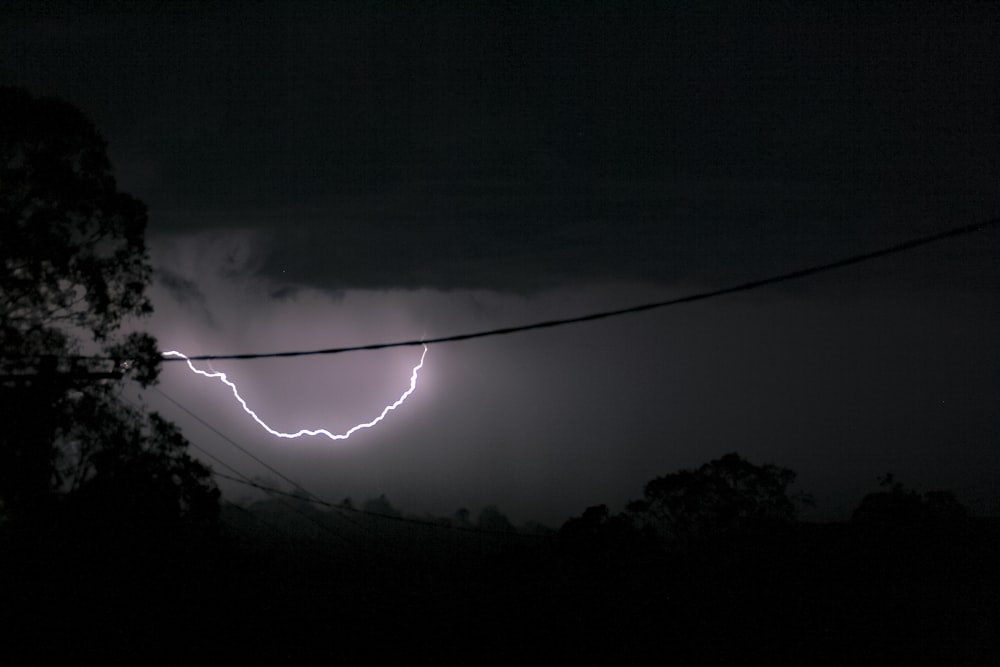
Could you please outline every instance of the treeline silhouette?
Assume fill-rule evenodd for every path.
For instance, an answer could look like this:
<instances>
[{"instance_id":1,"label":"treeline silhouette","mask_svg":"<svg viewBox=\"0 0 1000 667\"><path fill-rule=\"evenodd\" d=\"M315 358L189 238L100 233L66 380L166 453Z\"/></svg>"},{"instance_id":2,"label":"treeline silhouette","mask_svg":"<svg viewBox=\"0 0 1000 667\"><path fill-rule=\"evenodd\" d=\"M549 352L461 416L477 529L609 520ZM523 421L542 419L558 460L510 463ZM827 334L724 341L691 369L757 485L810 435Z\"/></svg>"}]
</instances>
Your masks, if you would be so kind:
<instances>
[{"instance_id":1,"label":"treeline silhouette","mask_svg":"<svg viewBox=\"0 0 1000 667\"><path fill-rule=\"evenodd\" d=\"M124 659L150 664L225 662L382 664L407 655L419 662L507 664L513 661L628 665L657 659L676 664L993 664L1000 648L996 631L1000 615L1000 521L972 516L946 491L916 492L888 476L860 502L848 522L806 523L796 518L791 471L774 466L759 466L731 453L697 468L655 478L618 514L601 505L589 507L554 531L516 529L497 507L440 517L407 515L382 496L358 504L357 512L320 506L308 499L276 495L241 504L223 502L215 530L179 532L155 512L136 522L132 508L109 508L100 522L53 524L29 534L1 527L5 627L16 630L4 649L37 658L89 662Z\"/></svg>"},{"instance_id":2,"label":"treeline silhouette","mask_svg":"<svg viewBox=\"0 0 1000 667\"><path fill-rule=\"evenodd\" d=\"M352 516L301 500L296 508L324 524L322 529L273 499L223 511L224 522L245 566L260 575L252 590L276 595L283 611L266 622L273 632L303 637L272 655L276 660L347 659L382 662L401 647L419 647L437 661L507 664L514 661L626 665L659 658L674 664L990 664L1000 648L995 630L1000 619L1000 521L971 517L949 491L915 492L886 475L879 488L865 496L847 522L809 523L798 521L796 508L811 499L790 492L795 473L783 467L753 464L734 453L695 468L651 479L641 497L616 514L601 505L587 508L542 540L519 539L518 532L464 532L437 528L455 525L456 517L420 517L425 523L392 521L401 514L384 496L362 505L378 513ZM314 640L325 633L372 640L329 646ZM260 620L252 614L238 623L250 627Z\"/></svg>"}]
</instances>

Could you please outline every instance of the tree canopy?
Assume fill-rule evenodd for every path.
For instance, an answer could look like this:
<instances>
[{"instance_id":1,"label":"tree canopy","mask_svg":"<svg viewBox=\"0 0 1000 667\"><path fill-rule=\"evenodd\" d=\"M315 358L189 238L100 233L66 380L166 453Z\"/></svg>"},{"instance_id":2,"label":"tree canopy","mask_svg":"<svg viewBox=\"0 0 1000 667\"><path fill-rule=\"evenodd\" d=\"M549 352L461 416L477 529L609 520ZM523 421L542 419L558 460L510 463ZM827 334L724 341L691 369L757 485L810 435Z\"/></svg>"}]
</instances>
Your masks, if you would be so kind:
<instances>
[{"instance_id":1,"label":"tree canopy","mask_svg":"<svg viewBox=\"0 0 1000 667\"><path fill-rule=\"evenodd\" d=\"M769 464L755 465L732 452L692 470L685 470L655 478L646 484L643 499L630 503L628 509L630 513L668 538L682 539L698 537L767 524L792 522L796 514L795 504L787 491L797 475L793 470Z\"/></svg>"},{"instance_id":2,"label":"tree canopy","mask_svg":"<svg viewBox=\"0 0 1000 667\"><path fill-rule=\"evenodd\" d=\"M118 189L106 153L106 142L81 112L63 101L34 97L20 88L1 88L0 93L0 209L0 257L3 261L0 341L9 355L12 349L26 355L74 351L81 332L103 343L117 330L125 317L152 312L145 290L152 277L144 238L147 216L144 204ZM77 337L66 336L66 324L78 333Z\"/></svg>"},{"instance_id":3,"label":"tree canopy","mask_svg":"<svg viewBox=\"0 0 1000 667\"><path fill-rule=\"evenodd\" d=\"M98 494L126 486L123 481L131 475L142 475L147 491L171 484L177 513L185 514L205 506L204 493L215 493L206 468L186 455L186 441L162 419L126 405L120 396L121 378L129 377L144 386L156 381L161 358L153 336L123 327L124 323L153 311L146 290L153 276L145 241L147 213L143 203L118 189L102 136L82 112L62 100L34 97L23 88L0 88L0 292L0 416L7 428L0 434L0 519L27 515L52 502L53 492Z\"/></svg>"},{"instance_id":4,"label":"tree canopy","mask_svg":"<svg viewBox=\"0 0 1000 667\"><path fill-rule=\"evenodd\" d=\"M881 490L867 494L854 511L851 518L852 523L883 533L914 529L923 530L930 528L962 525L968 519L968 511L950 491L934 490L921 493L907 488L890 474L886 474L880 481Z\"/></svg>"}]
</instances>

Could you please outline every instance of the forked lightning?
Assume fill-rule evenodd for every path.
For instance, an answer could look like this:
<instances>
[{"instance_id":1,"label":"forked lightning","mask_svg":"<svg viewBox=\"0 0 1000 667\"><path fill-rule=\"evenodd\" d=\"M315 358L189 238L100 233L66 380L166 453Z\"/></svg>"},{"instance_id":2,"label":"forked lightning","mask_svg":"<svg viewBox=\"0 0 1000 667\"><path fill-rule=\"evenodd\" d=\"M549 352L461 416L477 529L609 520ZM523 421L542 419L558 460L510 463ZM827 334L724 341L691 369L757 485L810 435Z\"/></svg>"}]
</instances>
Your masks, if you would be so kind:
<instances>
[{"instance_id":1,"label":"forked lightning","mask_svg":"<svg viewBox=\"0 0 1000 667\"><path fill-rule=\"evenodd\" d=\"M217 379L228 387L237 401L245 412L267 432L279 438L293 439L305 436L324 436L332 440L345 440L358 431L364 429L371 428L379 423L392 411L400 407L416 389L419 371L423 367L428 347L425 345L418 364L412 369L409 387L396 401L384 407L379 415L370 421L357 424L343 433L336 434L326 429L302 429L294 433L282 432L273 428L263 421L254 410L249 407L233 382L229 380L226 374L222 372L209 372L196 368L189 358L181 352L173 350L162 353L164 357L175 357L184 360L191 371L204 377Z\"/></svg>"}]
</instances>

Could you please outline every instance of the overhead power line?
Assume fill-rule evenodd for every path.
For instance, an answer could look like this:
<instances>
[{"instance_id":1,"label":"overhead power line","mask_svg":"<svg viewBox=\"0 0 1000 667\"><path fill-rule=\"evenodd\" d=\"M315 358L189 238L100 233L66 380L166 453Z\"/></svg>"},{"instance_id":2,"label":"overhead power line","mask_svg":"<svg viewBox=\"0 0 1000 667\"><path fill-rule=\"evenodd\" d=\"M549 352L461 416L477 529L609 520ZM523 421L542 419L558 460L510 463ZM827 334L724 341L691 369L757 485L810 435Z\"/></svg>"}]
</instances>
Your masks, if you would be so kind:
<instances>
[{"instance_id":1,"label":"overhead power line","mask_svg":"<svg viewBox=\"0 0 1000 667\"><path fill-rule=\"evenodd\" d=\"M195 413L159 388L153 385L152 389L158 393L229 444L251 459L293 487L305 491L300 484L291 479L278 470L261 459L230 437L223 433L202 417ZM310 492L306 491L310 495L314 495Z\"/></svg>"},{"instance_id":2,"label":"overhead power line","mask_svg":"<svg viewBox=\"0 0 1000 667\"><path fill-rule=\"evenodd\" d=\"M162 396L223 439L303 493L289 492L260 483L250 478L205 449L192 442L188 444L235 474L235 477L215 470L211 471L213 476L241 484L281 496L302 501L340 511L375 517L388 520L414 524L435 528L443 528L466 532L508 535L512 534L532 538L541 537L533 534L484 529L466 526L458 526L431 521L400 516L356 508L346 503L333 503L326 501L307 490L276 469L262 461L202 418L162 391L154 387ZM282 503L293 510L301 514L298 509ZM361 525L345 516L352 523L360 527ZM314 518L304 515L310 520L315 522Z\"/></svg>"},{"instance_id":3,"label":"overhead power line","mask_svg":"<svg viewBox=\"0 0 1000 667\"><path fill-rule=\"evenodd\" d=\"M152 387L155 391L228 443L302 493L285 491L257 482L197 444L189 442L190 446L220 464L236 476L229 475L213 470L213 476L262 490L277 495L318 505L339 511L342 517L363 530L367 530L365 526L346 516L347 512L395 521L420 525L435 528L444 528L458 531L491 534L514 535L520 537L537 538L542 536L526 533L484 529L466 526L458 526L360 509L344 503L331 503L321 498L253 454L230 437L220 431L206 420L157 387ZM302 513L298 508L289 505L278 498L279 502L313 522L317 523L316 519ZM324 530L330 530L326 525L319 523Z\"/></svg>"},{"instance_id":4,"label":"overhead power line","mask_svg":"<svg viewBox=\"0 0 1000 667\"><path fill-rule=\"evenodd\" d=\"M942 240L972 233L1000 223L1000 217L956 228L902 242L873 251L810 267L717 289L699 292L675 298L566 318L548 320L522 325L430 338L312 350L215 355L193 355L185 358L189 360L237 360L338 354L359 351L438 344L524 332L592 321L636 313L704 300L802 278L899 253ZM185 361L181 358L164 357L164 362Z\"/></svg>"},{"instance_id":5,"label":"overhead power line","mask_svg":"<svg viewBox=\"0 0 1000 667\"><path fill-rule=\"evenodd\" d=\"M212 470L213 476L262 490L277 495L318 505L339 511L344 519L366 531L366 527L345 514L349 512L394 521L467 532L510 535L515 534L520 537L535 538L539 536L533 534L483 529L474 527L447 525L436 522L359 509L344 503L331 503L321 498L253 454L230 437L220 431L206 420L157 387L152 387L155 391L228 443L302 493L284 491L255 481L205 449L192 442L188 444L236 475L236 477ZM279 498L279 502L315 523L315 518L305 515L297 508L288 505ZM320 524L322 528L329 529L326 525Z\"/></svg>"},{"instance_id":6,"label":"overhead power line","mask_svg":"<svg viewBox=\"0 0 1000 667\"><path fill-rule=\"evenodd\" d=\"M158 393L232 446L287 483L314 499L312 502L327 503L310 491L258 457L230 437L223 433L206 420L154 385L153 390ZM243 483L254 485L251 479L204 449L191 443L193 447L204 453L243 479ZM361 526L349 517L343 516L348 522ZM309 520L316 523L314 518L304 515ZM291 508L296 512L302 514L297 508ZM328 526L322 525L323 530L328 530ZM216 476L221 474L213 471ZM343 536L337 535L341 540Z\"/></svg>"},{"instance_id":7,"label":"overhead power line","mask_svg":"<svg viewBox=\"0 0 1000 667\"><path fill-rule=\"evenodd\" d=\"M211 475L267 490L281 492L257 484L249 477L196 443L188 441L189 446L233 473L236 477L224 474L210 468ZM206 427L250 457L285 480L291 483L289 479L247 451L230 438L216 429L210 424L165 393L157 389L162 396L172 402ZM324 531L330 533L340 541L349 541L345 537L314 517L305 513L299 508L290 504L281 498L277 498L278 502L288 509L320 527ZM235 503L223 500L228 504L244 512L253 515L256 520L278 533L289 536L287 532L277 527ZM296 487L317 499L312 501L324 502L300 486L292 483ZM126 402L141 410L137 404L129 399L125 398ZM348 521L356 525L361 525L345 516ZM295 496L302 499L309 499L301 496Z\"/></svg>"}]
</instances>

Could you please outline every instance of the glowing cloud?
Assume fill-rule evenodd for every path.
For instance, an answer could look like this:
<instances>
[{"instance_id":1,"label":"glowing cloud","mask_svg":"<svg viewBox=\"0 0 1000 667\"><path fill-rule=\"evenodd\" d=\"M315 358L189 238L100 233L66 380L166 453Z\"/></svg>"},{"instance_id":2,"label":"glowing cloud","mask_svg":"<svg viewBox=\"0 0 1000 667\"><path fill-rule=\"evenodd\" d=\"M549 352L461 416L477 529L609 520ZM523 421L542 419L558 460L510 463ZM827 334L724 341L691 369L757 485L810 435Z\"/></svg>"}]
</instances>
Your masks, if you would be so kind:
<instances>
[{"instance_id":1,"label":"glowing cloud","mask_svg":"<svg viewBox=\"0 0 1000 667\"><path fill-rule=\"evenodd\" d=\"M418 373L423 366L427 351L427 346L425 345L418 364L412 370L409 386L396 401L384 407L378 416L370 421L357 424L341 434L335 434L326 429L302 429L293 433L282 432L273 428L263 421L254 410L250 408L239 392L236 385L228 379L226 374L222 372L209 372L196 368L188 357L181 352L173 350L161 353L165 357L176 357L184 360L191 371L204 377L217 379L231 389L233 395L244 411L265 430L276 437L290 439L306 436L324 436L332 440L345 440L358 431L363 429L372 428L383 420L387 414L402 405L405 401L415 390L417 385Z\"/></svg>"}]
</instances>

